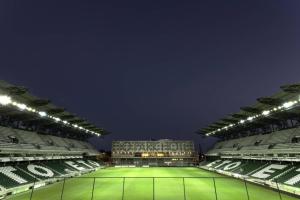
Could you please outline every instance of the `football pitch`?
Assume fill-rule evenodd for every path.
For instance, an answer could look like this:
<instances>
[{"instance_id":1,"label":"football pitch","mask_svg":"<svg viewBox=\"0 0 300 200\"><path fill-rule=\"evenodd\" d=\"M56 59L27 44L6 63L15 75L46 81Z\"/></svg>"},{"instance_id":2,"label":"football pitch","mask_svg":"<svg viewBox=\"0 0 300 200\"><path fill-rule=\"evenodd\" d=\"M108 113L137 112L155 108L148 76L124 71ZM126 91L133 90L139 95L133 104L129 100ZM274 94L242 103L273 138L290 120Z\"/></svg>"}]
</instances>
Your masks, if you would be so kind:
<instances>
[{"instance_id":1,"label":"football pitch","mask_svg":"<svg viewBox=\"0 0 300 200\"><path fill-rule=\"evenodd\" d=\"M101 169L95 172L85 175L81 177L68 179L43 187L23 193L7 198L10 200L44 200L121 200L204 200L271 200L295 200L299 198L289 196L267 189L263 187L244 182L240 180L222 176L215 173L196 168L166 168L161 167L157 168L111 168ZM217 177L214 179L207 177Z\"/></svg>"}]
</instances>

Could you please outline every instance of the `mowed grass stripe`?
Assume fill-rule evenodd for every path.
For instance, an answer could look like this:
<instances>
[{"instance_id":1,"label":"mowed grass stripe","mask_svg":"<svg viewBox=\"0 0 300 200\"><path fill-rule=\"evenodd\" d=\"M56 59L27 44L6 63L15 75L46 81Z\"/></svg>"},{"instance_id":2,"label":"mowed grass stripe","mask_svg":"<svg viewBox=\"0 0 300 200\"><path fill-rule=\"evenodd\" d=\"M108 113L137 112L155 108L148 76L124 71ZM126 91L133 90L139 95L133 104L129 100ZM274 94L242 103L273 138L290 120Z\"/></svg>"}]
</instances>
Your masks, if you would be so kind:
<instances>
[{"instance_id":1,"label":"mowed grass stripe","mask_svg":"<svg viewBox=\"0 0 300 200\"><path fill-rule=\"evenodd\" d=\"M93 200L122 200L123 181L123 177L150 177L148 178L125 178L124 200L153 200L153 181L151 177L163 177L161 178L155 178L155 200L184 200L183 178L163 178L166 177L190 177L185 179L185 192L186 200L215 200L216 198L213 179L209 178L197 178L200 177L225 177L215 179L218 200L247 200L248 198L244 181L222 176L215 173L196 168L170 168L158 167L156 168L112 168L102 169L92 173L82 176L87 178L77 178L67 179L65 183L65 189L63 195L63 200L91 200L93 185L93 177L103 177L95 179L94 196ZM63 182L59 182L34 190L32 200L60 200ZM250 200L280 200L278 192L267 189L263 187L247 183L248 189L248 193ZM9 198L9 200L29 200L30 192L26 192ZM282 194L282 200L296 200L297 198L288 196ZM104 178L106 177L118 177L116 178Z\"/></svg>"}]
</instances>

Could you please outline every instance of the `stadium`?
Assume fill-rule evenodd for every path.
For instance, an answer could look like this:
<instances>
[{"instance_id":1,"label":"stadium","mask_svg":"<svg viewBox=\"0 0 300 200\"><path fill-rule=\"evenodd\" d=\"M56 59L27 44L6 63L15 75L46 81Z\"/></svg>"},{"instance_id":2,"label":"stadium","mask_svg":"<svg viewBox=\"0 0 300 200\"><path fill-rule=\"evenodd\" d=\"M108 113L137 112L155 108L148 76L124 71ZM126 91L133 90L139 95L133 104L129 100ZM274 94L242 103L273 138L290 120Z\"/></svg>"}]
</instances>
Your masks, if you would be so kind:
<instances>
[{"instance_id":1,"label":"stadium","mask_svg":"<svg viewBox=\"0 0 300 200\"><path fill-rule=\"evenodd\" d=\"M20 200L64 200L116 199L129 200L154 199L191 200L195 199L212 200L224 199L233 200L260 200L265 199L292 200L299 199L300 191L300 153L299 149L300 135L299 123L300 85L296 84L282 86L281 91L269 97L258 98L257 103L251 106L241 107L241 111L226 117L198 131L199 137L216 137L220 140L199 161L193 141L174 140L124 141L114 141L112 145L112 163L106 163L99 159L99 152L86 140L93 136L100 137L109 133L104 128L99 128L62 108L56 106L49 101L32 95L26 88L13 85L1 80L0 85L0 110L1 114L0 139L0 195L1 199Z\"/></svg>"},{"instance_id":2,"label":"stadium","mask_svg":"<svg viewBox=\"0 0 300 200\"><path fill-rule=\"evenodd\" d=\"M300 0L198 0L130 1L118 0L112 1L90 0L0 0L0 200L300 200L300 4Z\"/></svg>"}]
</instances>

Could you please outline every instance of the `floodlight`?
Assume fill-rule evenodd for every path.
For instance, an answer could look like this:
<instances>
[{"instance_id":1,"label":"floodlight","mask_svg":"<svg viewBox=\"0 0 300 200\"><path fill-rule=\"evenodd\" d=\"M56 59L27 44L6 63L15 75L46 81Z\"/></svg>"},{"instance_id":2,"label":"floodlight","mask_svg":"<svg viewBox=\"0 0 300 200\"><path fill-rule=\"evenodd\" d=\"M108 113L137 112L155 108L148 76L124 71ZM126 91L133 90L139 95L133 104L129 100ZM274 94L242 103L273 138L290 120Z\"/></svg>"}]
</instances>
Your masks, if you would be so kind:
<instances>
[{"instance_id":1,"label":"floodlight","mask_svg":"<svg viewBox=\"0 0 300 200\"><path fill-rule=\"evenodd\" d=\"M24 104L17 104L17 106L20 110L24 110L28 107Z\"/></svg>"},{"instance_id":2,"label":"floodlight","mask_svg":"<svg viewBox=\"0 0 300 200\"><path fill-rule=\"evenodd\" d=\"M34 112L34 109L30 107L27 107L27 110L31 112Z\"/></svg>"},{"instance_id":3,"label":"floodlight","mask_svg":"<svg viewBox=\"0 0 300 200\"><path fill-rule=\"evenodd\" d=\"M270 114L270 111L268 110L266 110L262 112L262 115L266 115L265 116Z\"/></svg>"},{"instance_id":4,"label":"floodlight","mask_svg":"<svg viewBox=\"0 0 300 200\"><path fill-rule=\"evenodd\" d=\"M248 117L247 119L248 121L252 121L254 117Z\"/></svg>"},{"instance_id":5,"label":"floodlight","mask_svg":"<svg viewBox=\"0 0 300 200\"><path fill-rule=\"evenodd\" d=\"M295 104L297 103L293 101L290 101L283 104L284 109L285 107L286 109L291 107Z\"/></svg>"},{"instance_id":6,"label":"floodlight","mask_svg":"<svg viewBox=\"0 0 300 200\"><path fill-rule=\"evenodd\" d=\"M7 105L11 103L12 103L11 97L4 95L0 95L0 104L3 105Z\"/></svg>"},{"instance_id":7,"label":"floodlight","mask_svg":"<svg viewBox=\"0 0 300 200\"><path fill-rule=\"evenodd\" d=\"M61 119L57 117L54 117L54 120L57 121L61 121Z\"/></svg>"},{"instance_id":8,"label":"floodlight","mask_svg":"<svg viewBox=\"0 0 300 200\"><path fill-rule=\"evenodd\" d=\"M42 117L48 116L47 115L47 113L42 111L38 112L38 114Z\"/></svg>"}]
</instances>

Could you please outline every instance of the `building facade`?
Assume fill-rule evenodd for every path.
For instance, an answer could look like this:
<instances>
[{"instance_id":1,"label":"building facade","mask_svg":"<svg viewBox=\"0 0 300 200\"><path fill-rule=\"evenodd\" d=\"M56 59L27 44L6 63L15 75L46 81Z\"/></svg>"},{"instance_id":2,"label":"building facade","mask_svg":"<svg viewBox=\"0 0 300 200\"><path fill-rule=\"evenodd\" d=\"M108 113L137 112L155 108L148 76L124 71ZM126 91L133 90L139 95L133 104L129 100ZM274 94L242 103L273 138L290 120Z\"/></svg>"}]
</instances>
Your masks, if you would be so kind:
<instances>
[{"instance_id":1,"label":"building facade","mask_svg":"<svg viewBox=\"0 0 300 200\"><path fill-rule=\"evenodd\" d=\"M123 165L146 166L191 166L197 163L198 159L197 152L196 154L193 141L179 140L165 140L149 141L112 141L112 157L114 165Z\"/></svg>"}]
</instances>

